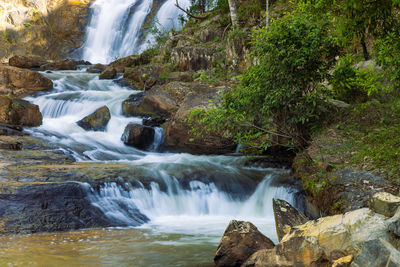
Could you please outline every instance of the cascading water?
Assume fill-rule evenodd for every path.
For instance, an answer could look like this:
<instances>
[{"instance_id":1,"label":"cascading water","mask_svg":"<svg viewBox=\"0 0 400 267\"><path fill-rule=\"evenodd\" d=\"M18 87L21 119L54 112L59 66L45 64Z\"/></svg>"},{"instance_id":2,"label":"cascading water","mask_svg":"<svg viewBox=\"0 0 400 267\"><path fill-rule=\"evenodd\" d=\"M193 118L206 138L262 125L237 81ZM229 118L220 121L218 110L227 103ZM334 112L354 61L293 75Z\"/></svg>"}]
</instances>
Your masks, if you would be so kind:
<instances>
[{"instance_id":1,"label":"cascading water","mask_svg":"<svg viewBox=\"0 0 400 267\"><path fill-rule=\"evenodd\" d=\"M229 156L198 156L186 154L156 152L163 140L162 128L156 128L152 152L146 152L124 145L120 138L127 123L142 123L142 119L137 117L125 117L121 115L121 102L129 96L140 92L121 86L113 80L99 80L97 75L88 73L82 69L77 71L58 71L43 74L53 80L55 89L44 94L27 98L31 102L38 105L43 115L43 125L28 131L32 134L46 139L50 142L55 143L78 161L86 161L109 162L129 164L132 169L132 173L121 172L117 181L105 183L93 189L89 184L82 184L87 191L88 196L93 206L101 210L108 219L121 227L134 226L136 230L135 234L146 234L152 241L146 244L147 249L141 250L139 257L158 249L164 250L164 245L176 246L178 252L182 246L192 249L195 247L204 249L205 257L210 257L230 219L239 219L251 221L272 240L276 241L272 204L272 198L282 198L299 208L299 203L296 198L298 190L290 185L290 171L286 170L245 167L245 157ZM111 118L104 132L86 131L75 123L104 105L110 109ZM179 256L172 262L162 266L173 266L180 260ZM167 259L161 258L153 266L158 266ZM181 266L192 266L198 263L189 264L185 261ZM147 265L150 261L146 259L142 265Z\"/></svg>"},{"instance_id":2,"label":"cascading water","mask_svg":"<svg viewBox=\"0 0 400 267\"><path fill-rule=\"evenodd\" d=\"M108 63L118 58L131 55L142 51L154 43L154 35L149 31L150 25L146 27L144 25L147 20L149 24L154 24L158 31L168 31L173 28L180 28L179 16L184 13L174 6L176 0L168 0L164 2L160 2L151 0L96 0L91 7L92 15L90 23L88 27L86 40L83 46L82 58L94 63ZM183 8L187 8L191 5L189 0L180 0L180 4ZM158 5L162 5L161 6L153 19L150 14L156 9Z\"/></svg>"}]
</instances>

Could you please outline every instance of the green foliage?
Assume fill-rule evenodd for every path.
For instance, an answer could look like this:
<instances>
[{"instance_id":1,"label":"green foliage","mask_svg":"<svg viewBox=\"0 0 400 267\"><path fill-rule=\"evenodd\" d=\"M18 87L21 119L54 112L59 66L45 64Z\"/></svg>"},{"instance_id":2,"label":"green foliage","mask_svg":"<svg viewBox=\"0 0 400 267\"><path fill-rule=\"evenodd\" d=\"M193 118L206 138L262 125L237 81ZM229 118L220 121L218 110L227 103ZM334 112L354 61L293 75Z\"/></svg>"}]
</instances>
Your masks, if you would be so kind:
<instances>
[{"instance_id":1,"label":"green foliage","mask_svg":"<svg viewBox=\"0 0 400 267\"><path fill-rule=\"evenodd\" d=\"M351 55L347 55L339 59L336 65L332 76L330 80L333 88L332 93L334 98L351 103L359 102L363 102L367 100L369 96L382 92L385 88L381 82L382 78L380 74L374 72L373 68L369 68L365 69L361 68L358 69L354 67L354 59Z\"/></svg>"},{"instance_id":2,"label":"green foliage","mask_svg":"<svg viewBox=\"0 0 400 267\"><path fill-rule=\"evenodd\" d=\"M219 13L225 13L229 12L229 5L228 0L217 0L216 2L216 6L214 10L218 12Z\"/></svg>"},{"instance_id":3,"label":"green foliage","mask_svg":"<svg viewBox=\"0 0 400 267\"><path fill-rule=\"evenodd\" d=\"M239 6L238 11L238 19L241 21L246 21L252 18L252 19L256 19L260 18L260 13L261 15L262 9L261 2L258 0L250 0L247 4L243 6Z\"/></svg>"},{"instance_id":4,"label":"green foliage","mask_svg":"<svg viewBox=\"0 0 400 267\"><path fill-rule=\"evenodd\" d=\"M386 75L395 86L398 87L400 86L400 52L399 54L400 48L400 24L397 24L394 28L392 32L390 32L387 36L383 38L378 40L375 45L375 51L377 63L382 66L384 71Z\"/></svg>"},{"instance_id":5,"label":"green foliage","mask_svg":"<svg viewBox=\"0 0 400 267\"><path fill-rule=\"evenodd\" d=\"M231 40L234 42L236 42L247 39L248 35L248 34L243 28L239 27L234 27L227 33L226 38Z\"/></svg>"},{"instance_id":6,"label":"green foliage","mask_svg":"<svg viewBox=\"0 0 400 267\"><path fill-rule=\"evenodd\" d=\"M336 50L333 37L329 34L326 22L306 14L294 12L279 20L274 21L268 30L264 28L254 32L254 56L259 64L252 67L243 74L240 86L221 93L222 97L220 103L211 105L208 111L196 110L192 113L191 122L194 124L207 125L209 129L219 129L220 134L234 138L237 142L262 151L266 149L274 142L291 147L304 146L307 142L311 128L315 126L323 114L326 105L318 85L327 75L327 71L333 64Z\"/></svg>"}]
</instances>

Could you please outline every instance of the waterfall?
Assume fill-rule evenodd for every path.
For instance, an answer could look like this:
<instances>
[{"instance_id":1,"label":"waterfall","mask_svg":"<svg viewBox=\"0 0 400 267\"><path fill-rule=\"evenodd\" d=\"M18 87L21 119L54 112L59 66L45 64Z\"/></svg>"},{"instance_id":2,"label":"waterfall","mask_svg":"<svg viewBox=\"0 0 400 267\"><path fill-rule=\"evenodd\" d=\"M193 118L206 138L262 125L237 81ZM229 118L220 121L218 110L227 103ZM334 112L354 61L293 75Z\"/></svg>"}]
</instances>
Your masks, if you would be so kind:
<instances>
[{"instance_id":1,"label":"waterfall","mask_svg":"<svg viewBox=\"0 0 400 267\"><path fill-rule=\"evenodd\" d=\"M173 28L177 29L181 26L179 23L178 16L184 14L174 6L175 0L167 0L158 8L158 2L151 0L96 0L91 7L91 20L87 29L86 40L83 46L83 59L87 60L94 63L108 63L119 58L140 52L147 48L154 43L155 36L148 32L149 25L145 25L146 23L155 24L159 31L168 31ZM190 7L190 0L181 0L180 5L185 8ZM154 17L151 15L154 9L158 10Z\"/></svg>"}]
</instances>

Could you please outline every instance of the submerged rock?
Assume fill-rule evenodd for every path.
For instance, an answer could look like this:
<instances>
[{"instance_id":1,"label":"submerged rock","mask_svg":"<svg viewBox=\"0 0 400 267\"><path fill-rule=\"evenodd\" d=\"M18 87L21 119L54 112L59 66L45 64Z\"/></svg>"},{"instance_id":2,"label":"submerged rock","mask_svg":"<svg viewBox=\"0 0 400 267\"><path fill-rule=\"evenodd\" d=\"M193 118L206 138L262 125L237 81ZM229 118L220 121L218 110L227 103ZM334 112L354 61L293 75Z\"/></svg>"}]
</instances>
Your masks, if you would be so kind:
<instances>
[{"instance_id":1,"label":"submerged rock","mask_svg":"<svg viewBox=\"0 0 400 267\"><path fill-rule=\"evenodd\" d=\"M3 94L17 96L24 96L27 94L37 91L48 90L53 88L53 84L51 80L38 73L35 71L8 66L0 64L0 94Z\"/></svg>"},{"instance_id":2,"label":"submerged rock","mask_svg":"<svg viewBox=\"0 0 400 267\"><path fill-rule=\"evenodd\" d=\"M111 117L110 111L109 110L107 106L103 106L95 111L95 112L87 116L81 120L76 123L81 127L86 130L99 131L104 131Z\"/></svg>"},{"instance_id":3,"label":"submerged rock","mask_svg":"<svg viewBox=\"0 0 400 267\"><path fill-rule=\"evenodd\" d=\"M248 222L232 220L225 231L217 249L214 259L215 264L219 267L226 266L240 266L255 252L262 249L270 249L274 247L273 242L267 237L260 233L256 227L252 223Z\"/></svg>"},{"instance_id":4,"label":"submerged rock","mask_svg":"<svg viewBox=\"0 0 400 267\"><path fill-rule=\"evenodd\" d=\"M287 202L283 200L277 199L273 199L273 208L274 212L276 229L279 242L283 237L283 236L289 232L292 227L306 223L308 220L308 218L298 211Z\"/></svg>"},{"instance_id":5,"label":"submerged rock","mask_svg":"<svg viewBox=\"0 0 400 267\"><path fill-rule=\"evenodd\" d=\"M143 149L143 150L147 149L151 146L154 141L154 137L155 133L154 129L151 127L146 126L137 124L132 124L132 123L127 125L121 138L121 139L124 143L124 144L135 147L139 149Z\"/></svg>"}]
</instances>

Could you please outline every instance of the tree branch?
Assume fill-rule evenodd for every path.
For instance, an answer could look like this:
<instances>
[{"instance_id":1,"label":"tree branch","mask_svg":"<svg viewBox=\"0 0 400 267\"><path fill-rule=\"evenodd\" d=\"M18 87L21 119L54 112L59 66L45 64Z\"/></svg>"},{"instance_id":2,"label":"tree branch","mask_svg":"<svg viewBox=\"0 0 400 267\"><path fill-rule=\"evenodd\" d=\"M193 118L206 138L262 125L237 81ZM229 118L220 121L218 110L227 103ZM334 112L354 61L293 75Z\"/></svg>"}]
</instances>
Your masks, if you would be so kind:
<instances>
[{"instance_id":1,"label":"tree branch","mask_svg":"<svg viewBox=\"0 0 400 267\"><path fill-rule=\"evenodd\" d=\"M176 2L175 6L186 14L190 17L196 19L203 20L207 18L208 16L209 15L201 17L199 16L194 15L189 12L181 7L178 2L178 0L176 0Z\"/></svg>"}]
</instances>

